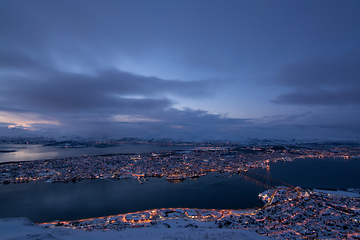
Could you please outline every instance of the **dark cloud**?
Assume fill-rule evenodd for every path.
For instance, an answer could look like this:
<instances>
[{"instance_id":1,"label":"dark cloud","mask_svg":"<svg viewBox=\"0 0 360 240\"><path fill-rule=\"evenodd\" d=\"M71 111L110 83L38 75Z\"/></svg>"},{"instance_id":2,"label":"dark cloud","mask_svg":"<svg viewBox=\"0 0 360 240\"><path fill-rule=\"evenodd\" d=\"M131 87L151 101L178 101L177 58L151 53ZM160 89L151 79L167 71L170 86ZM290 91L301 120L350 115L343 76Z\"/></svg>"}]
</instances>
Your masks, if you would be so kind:
<instances>
[{"instance_id":1,"label":"dark cloud","mask_svg":"<svg viewBox=\"0 0 360 240\"><path fill-rule=\"evenodd\" d=\"M314 90L314 89L299 91L292 92L287 94L280 95L272 102L281 104L302 105L314 105L331 106L354 105L360 105L360 88L353 87L353 89L337 90L331 91L320 89Z\"/></svg>"},{"instance_id":2,"label":"dark cloud","mask_svg":"<svg viewBox=\"0 0 360 240\"><path fill-rule=\"evenodd\" d=\"M0 70L7 72L16 71L20 71L18 70L29 72L40 71L44 71L48 69L41 64L46 64L44 63L40 63L38 59L35 59L30 56L25 55L18 51L14 51L12 52L2 50L4 51L0 51Z\"/></svg>"},{"instance_id":3,"label":"dark cloud","mask_svg":"<svg viewBox=\"0 0 360 240\"><path fill-rule=\"evenodd\" d=\"M40 132L34 131L30 131L20 126L16 126L16 124L12 123L8 123L0 122L0 136L5 137L21 137L25 138L30 137L39 137L41 136ZM14 126L10 128L7 126L11 125Z\"/></svg>"},{"instance_id":4,"label":"dark cloud","mask_svg":"<svg viewBox=\"0 0 360 240\"><path fill-rule=\"evenodd\" d=\"M161 121L171 123L171 125L177 125L179 124L184 127L192 125L204 125L233 126L231 125L237 126L241 126L246 124L250 119L229 118L225 115L217 114L213 114L203 110L196 110L188 108L181 110L172 108L160 113L155 113L158 115L148 115L154 118L161 120Z\"/></svg>"},{"instance_id":5,"label":"dark cloud","mask_svg":"<svg viewBox=\"0 0 360 240\"><path fill-rule=\"evenodd\" d=\"M218 113L230 111L230 116L261 116L262 112L269 112L264 103L271 96L279 96L272 101L277 105L271 106L277 114L288 109L280 104L311 106L329 107L330 111L337 111L336 107L359 106L360 83L359 78L360 64L358 50L360 39L358 7L359 1L311 1L294 2L282 1L273 2L235 1L225 4L213 0L201 1L89 1L0 0L0 111L5 112L4 118L27 122L35 129L51 135L67 132L91 133L95 136L136 136L210 139L223 139L249 137L290 136L294 132L300 136L306 128L308 135L323 130L358 130L355 120L360 112L350 116L352 109L347 110L349 122L343 121L340 113L322 118L313 114L288 115L284 117L270 117L268 122L246 118L232 118ZM264 85L253 83L260 80L265 83L268 76L280 65L285 65L270 90ZM315 58L294 64L286 64L295 59L304 59L324 52L334 55ZM281 92L284 86L289 88L289 92ZM342 52L355 52L345 56ZM329 122L327 118L337 119Z\"/></svg>"},{"instance_id":6,"label":"dark cloud","mask_svg":"<svg viewBox=\"0 0 360 240\"><path fill-rule=\"evenodd\" d=\"M79 113L92 112L100 112L98 113L110 112L117 114L133 113L139 110L163 109L171 107L172 103L171 97L176 96L181 96L191 98L198 98L211 96L214 89L218 84L214 81L208 80L187 82L178 80L166 80L155 77L147 77L126 72L114 69L108 69L99 71L92 73L74 73L57 70L51 63L47 65L43 62L32 58L23 54L8 54L0 57L0 68L3 72L1 81L0 92L1 96L0 101L0 109L8 111L24 111L37 113L41 113L45 111L49 113L60 112L64 113L78 111Z\"/></svg>"},{"instance_id":7,"label":"dark cloud","mask_svg":"<svg viewBox=\"0 0 360 240\"><path fill-rule=\"evenodd\" d=\"M269 116L264 117L260 119L252 120L255 126L265 126L270 129L279 129L279 133L285 128L289 129L294 129L303 130L308 132L313 131L314 133L328 131L327 135L330 135L332 131L338 132L337 135L349 135L360 136L360 125L358 119L360 113L360 109L356 106L352 107L339 107L335 109L332 107L330 108L318 109L315 111L311 111L300 114L289 114ZM292 131L288 132L292 134Z\"/></svg>"},{"instance_id":8,"label":"dark cloud","mask_svg":"<svg viewBox=\"0 0 360 240\"><path fill-rule=\"evenodd\" d=\"M310 112L303 114L271 116L263 119L250 119L228 118L222 115L216 115L203 111L188 109L179 110L177 109L170 109L158 112L158 121L97 121L93 118L92 121L73 121L66 124L66 132L63 128L59 128L60 134L100 138L137 137L150 139L153 138L163 138L180 139L188 141L220 140L241 141L251 138L292 139L311 139L315 138L322 139L334 138L339 139L359 139L360 135L360 128L357 122L358 111L352 115L347 112L342 112L343 118L338 117L336 113ZM45 126L39 125L40 130Z\"/></svg>"},{"instance_id":9,"label":"dark cloud","mask_svg":"<svg viewBox=\"0 0 360 240\"><path fill-rule=\"evenodd\" d=\"M41 124L31 124L31 129L41 135L46 133L46 136L59 137L64 135L78 137L90 137L107 139L112 138L128 137L153 138L161 138L182 139L188 141L221 140L229 140L238 141L248 137L242 133L243 128L252 124L250 119L227 118L226 116L213 114L201 110L185 109L181 110L172 108L171 109L152 111L151 113L141 112L137 115L130 115L125 117L116 118L109 116L104 116L101 119L99 116L77 115L75 117L67 116L64 118L59 117L63 125Z\"/></svg>"},{"instance_id":10,"label":"dark cloud","mask_svg":"<svg viewBox=\"0 0 360 240\"><path fill-rule=\"evenodd\" d=\"M105 139L126 137L155 138L163 138L180 139L188 141L221 140L229 140L238 141L247 137L241 133L241 128L251 123L249 119L238 119L228 118L223 115L217 115L201 110L185 109L181 110L172 108L170 109L154 111L149 114L141 112L137 115L130 115L128 119L106 118L110 116L101 117L97 116L81 115L82 116L75 115L75 117L67 116L64 118L59 117L63 125L45 124L31 124L31 130L38 135L44 135L54 137L60 137L64 135L75 137L93 137L97 139L101 138Z\"/></svg>"},{"instance_id":11,"label":"dark cloud","mask_svg":"<svg viewBox=\"0 0 360 240\"><path fill-rule=\"evenodd\" d=\"M294 89L294 90L289 93L280 95L273 100L273 103L299 105L318 105L327 106L350 105L360 105L360 53L354 53L336 57L324 57L297 64L288 65L282 69L276 79L277 82Z\"/></svg>"},{"instance_id":12,"label":"dark cloud","mask_svg":"<svg viewBox=\"0 0 360 240\"><path fill-rule=\"evenodd\" d=\"M284 67L280 72L276 80L281 83L288 86L301 88L334 87L360 87L360 52L353 52L353 53L336 56L326 55L315 57L304 62L290 64Z\"/></svg>"},{"instance_id":13,"label":"dark cloud","mask_svg":"<svg viewBox=\"0 0 360 240\"><path fill-rule=\"evenodd\" d=\"M200 72L205 75L208 70L213 77L228 73L236 73L245 66L265 64L273 59L275 54L279 57L306 49L310 53L318 49L333 47L334 43L343 42L351 45L359 41L360 34L353 30L358 28L358 1L350 1L341 4L337 1L317 2L295 2L279 1L275 3L233 1L227 4L222 4L217 1L181 1L177 2L159 1L154 2L102 1L51 1L1 1L0 18L1 46L6 49L24 49L32 55L45 54L60 60L89 66L113 63L118 58L129 58L141 61L152 55L149 62L155 62L163 55L162 64L170 58L182 69L178 74L190 76Z\"/></svg>"}]
</instances>

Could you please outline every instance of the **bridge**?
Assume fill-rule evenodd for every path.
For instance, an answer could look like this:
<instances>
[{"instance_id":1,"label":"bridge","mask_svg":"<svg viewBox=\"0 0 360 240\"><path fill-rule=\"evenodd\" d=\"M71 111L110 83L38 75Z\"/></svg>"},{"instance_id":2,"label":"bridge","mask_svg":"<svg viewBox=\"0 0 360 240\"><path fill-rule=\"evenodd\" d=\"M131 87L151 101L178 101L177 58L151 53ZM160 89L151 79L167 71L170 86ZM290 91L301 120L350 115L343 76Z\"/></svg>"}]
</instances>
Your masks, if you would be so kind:
<instances>
[{"instance_id":1,"label":"bridge","mask_svg":"<svg viewBox=\"0 0 360 240\"><path fill-rule=\"evenodd\" d=\"M300 188L296 187L293 186L280 180L267 176L259 174L246 171L239 171L239 174L243 175L246 178L250 178L256 182L260 181L254 178L254 176L259 177L264 179L264 184L262 185L268 188L274 188L273 187L273 181L276 182L278 182L285 186L292 188L292 189L297 191L297 196L294 198L290 199L286 199L286 200L274 203L273 202L275 195L279 189L276 189L276 190L272 192L270 201L263 206L255 210L255 212L257 212L267 208L267 207L272 206L280 205L286 202L291 201L297 200L299 199L301 195ZM265 183L265 180L267 179L271 180L271 186L269 187L269 185Z\"/></svg>"},{"instance_id":2,"label":"bridge","mask_svg":"<svg viewBox=\"0 0 360 240\"><path fill-rule=\"evenodd\" d=\"M242 174L246 176L250 175L255 176L262 178L264 178L264 180L268 179L272 182L270 183L276 182L280 183L285 186L293 188L295 188L295 187L289 184L271 177L259 174L250 172L248 171L239 171L239 174Z\"/></svg>"}]
</instances>

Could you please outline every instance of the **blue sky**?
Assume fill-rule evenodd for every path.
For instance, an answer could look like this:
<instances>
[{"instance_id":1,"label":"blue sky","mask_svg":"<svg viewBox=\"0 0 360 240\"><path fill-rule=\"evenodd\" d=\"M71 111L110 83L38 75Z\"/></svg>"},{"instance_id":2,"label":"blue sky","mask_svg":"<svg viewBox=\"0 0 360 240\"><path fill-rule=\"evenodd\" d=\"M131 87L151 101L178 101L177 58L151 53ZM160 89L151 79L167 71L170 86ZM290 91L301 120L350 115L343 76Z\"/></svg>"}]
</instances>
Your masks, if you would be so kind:
<instances>
[{"instance_id":1,"label":"blue sky","mask_svg":"<svg viewBox=\"0 0 360 240\"><path fill-rule=\"evenodd\" d=\"M10 135L16 131L46 135L73 135L112 138L122 137L167 138L193 140L218 139L239 140L247 138L309 138L360 139L360 26L360 1L135 1L0 1L0 135Z\"/></svg>"}]
</instances>

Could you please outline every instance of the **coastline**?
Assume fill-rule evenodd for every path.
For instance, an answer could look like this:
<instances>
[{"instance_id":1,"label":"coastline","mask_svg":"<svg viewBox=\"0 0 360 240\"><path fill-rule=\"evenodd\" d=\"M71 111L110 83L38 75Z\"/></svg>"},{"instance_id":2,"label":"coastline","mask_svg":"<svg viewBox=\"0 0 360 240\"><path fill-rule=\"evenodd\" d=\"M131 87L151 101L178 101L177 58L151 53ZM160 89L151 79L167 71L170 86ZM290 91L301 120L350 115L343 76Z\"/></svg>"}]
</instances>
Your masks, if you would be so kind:
<instances>
[{"instance_id":1,"label":"coastline","mask_svg":"<svg viewBox=\"0 0 360 240\"><path fill-rule=\"evenodd\" d=\"M230 229L220 229L208 228L204 225L196 227L185 227L183 222L177 220L171 221L167 221L166 224L159 224L158 226L142 228L127 228L120 231L107 230L101 231L83 231L74 229L54 228L46 228L36 225L28 219L24 218L7 218L3 219L0 219L0 231L4 240L32 240L36 239L43 240L47 239L66 240L94 240L101 239L103 240L122 239L141 240L146 239L150 240L165 239L173 240L180 239L188 239L192 240L199 239L219 239L262 240L268 240L269 238L248 230ZM192 224L192 222L190 221L185 224Z\"/></svg>"},{"instance_id":2,"label":"coastline","mask_svg":"<svg viewBox=\"0 0 360 240\"><path fill-rule=\"evenodd\" d=\"M247 156L246 161L240 158L241 152L234 153L239 157L232 156L230 161L223 163L223 154L229 154L225 150L210 152L169 153L153 153L149 155L117 155L110 157L92 157L84 156L79 158L55 159L50 162L39 161L28 163L9 165L17 183L24 178L17 176L22 176L35 166L39 166L38 171L39 176L35 176L33 171L33 179L40 180L55 178L61 181L73 175L77 176L75 180L80 180L87 176L83 169L86 165L88 170L97 169L103 171L89 176L101 179L115 178L120 180L127 177L137 179L149 177L155 173L167 176L193 176L194 172L187 169L198 169L196 173L225 173L231 176L244 175L249 181L253 175L261 179L251 179L258 184L266 185L264 181L269 181L272 187L259 195L265 203L263 207L252 209L225 210L192 208L165 208L142 211L109 216L68 221L57 221L43 223L36 225L45 229L63 229L91 232L99 232L122 231L126 229L138 228L142 229L155 228L215 229L250 230L265 236L269 236L279 239L300 239L324 237L333 238L357 238L359 234L356 230L360 227L359 222L359 196L339 191L333 192L325 190L295 187L273 178L268 174L270 168L268 163L279 161L289 164L289 159L280 153L279 157L272 160L261 154L256 158L252 155ZM287 185L273 188L273 181ZM184 164L174 170L172 166L180 161ZM167 168L161 168L163 172L159 172L160 168L153 163L160 163ZM323 159L326 152L321 152L316 158ZM266 171L266 175L255 173L258 169ZM349 158L344 155L342 164L347 163ZM121 164L114 173L114 163ZM218 179L228 179L223 175L219 175ZM165 186L169 181L161 181ZM155 189L149 190L153 194ZM249 173L246 168L252 169ZM144 187L140 190L144 191Z\"/></svg>"},{"instance_id":3,"label":"coastline","mask_svg":"<svg viewBox=\"0 0 360 240\"><path fill-rule=\"evenodd\" d=\"M360 238L359 228L360 212L359 208L360 200L359 196L354 197L352 192L348 197L342 190L341 196L333 195L337 191L329 191L315 190L279 186L259 194L265 204L263 208L253 209L223 210L209 209L174 208L159 209L95 218L84 219L73 221L59 221L37 224L25 218L6 218L0 219L0 231L5 239L65 239L112 239L119 236L123 239L158 239L162 238L169 239L193 239L207 238L214 239L269 239L268 237L276 239L300 239L317 238L356 239Z\"/></svg>"}]
</instances>

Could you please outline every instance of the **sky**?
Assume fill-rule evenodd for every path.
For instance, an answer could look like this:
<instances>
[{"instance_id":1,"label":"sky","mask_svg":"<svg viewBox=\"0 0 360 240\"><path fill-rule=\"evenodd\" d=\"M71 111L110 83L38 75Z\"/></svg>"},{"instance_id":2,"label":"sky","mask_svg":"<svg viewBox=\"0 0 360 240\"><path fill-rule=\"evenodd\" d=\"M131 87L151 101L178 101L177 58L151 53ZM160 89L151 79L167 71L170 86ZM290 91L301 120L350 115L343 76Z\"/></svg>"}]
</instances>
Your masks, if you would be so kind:
<instances>
[{"instance_id":1,"label":"sky","mask_svg":"<svg viewBox=\"0 0 360 240\"><path fill-rule=\"evenodd\" d=\"M215 1L211 0L153 1L135 0L131 1L53 0L0 0L0 136L26 136L30 135L95 137L100 139L130 137L153 138L168 138L191 141L214 140L225 140L236 141L250 138L269 139L337 139L360 140L360 1L307 0L301 1L274 0Z\"/></svg>"}]
</instances>

